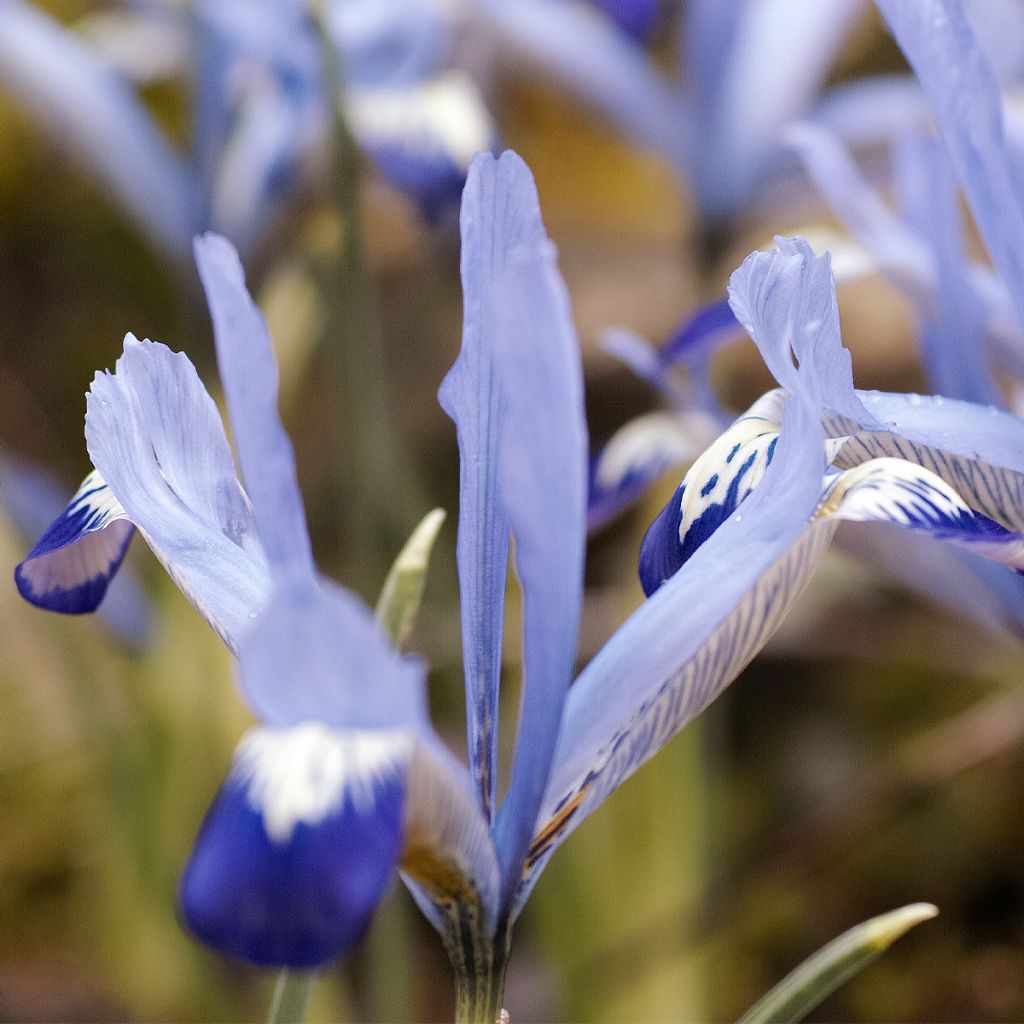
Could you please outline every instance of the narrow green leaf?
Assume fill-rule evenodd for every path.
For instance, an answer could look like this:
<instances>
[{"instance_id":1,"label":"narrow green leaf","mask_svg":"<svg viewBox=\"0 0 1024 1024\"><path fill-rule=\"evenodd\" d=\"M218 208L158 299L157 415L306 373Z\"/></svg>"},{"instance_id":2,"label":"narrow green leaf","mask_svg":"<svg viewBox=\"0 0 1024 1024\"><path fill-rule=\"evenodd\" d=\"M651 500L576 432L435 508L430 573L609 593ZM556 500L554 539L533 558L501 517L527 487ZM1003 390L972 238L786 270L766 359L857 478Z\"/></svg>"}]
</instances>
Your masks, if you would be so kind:
<instances>
[{"instance_id":1,"label":"narrow green leaf","mask_svg":"<svg viewBox=\"0 0 1024 1024\"><path fill-rule=\"evenodd\" d=\"M931 904L916 903L873 918L852 928L822 948L801 964L752 1007L737 1024L789 1024L800 1020L843 983L877 958L896 940L916 925L937 915L939 910Z\"/></svg>"},{"instance_id":2,"label":"narrow green leaf","mask_svg":"<svg viewBox=\"0 0 1024 1024\"><path fill-rule=\"evenodd\" d=\"M445 511L434 508L416 527L390 569L377 603L376 612L377 617L397 647L401 647L411 631L420 607L430 555L437 536L445 517Z\"/></svg>"},{"instance_id":3,"label":"narrow green leaf","mask_svg":"<svg viewBox=\"0 0 1024 1024\"><path fill-rule=\"evenodd\" d=\"M268 1018L268 1024L304 1024L316 975L313 971L293 971L285 969L280 973L276 986L272 1005Z\"/></svg>"}]
</instances>

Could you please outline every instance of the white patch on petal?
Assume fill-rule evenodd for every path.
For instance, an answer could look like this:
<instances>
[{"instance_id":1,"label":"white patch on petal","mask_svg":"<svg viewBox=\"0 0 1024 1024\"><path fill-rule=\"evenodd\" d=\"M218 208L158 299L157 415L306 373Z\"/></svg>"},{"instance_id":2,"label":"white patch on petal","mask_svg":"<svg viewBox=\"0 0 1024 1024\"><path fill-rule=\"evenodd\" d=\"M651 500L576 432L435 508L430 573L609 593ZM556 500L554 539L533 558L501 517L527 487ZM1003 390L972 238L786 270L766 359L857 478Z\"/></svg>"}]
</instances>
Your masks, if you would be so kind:
<instances>
[{"instance_id":1,"label":"white patch on petal","mask_svg":"<svg viewBox=\"0 0 1024 1024\"><path fill-rule=\"evenodd\" d=\"M711 443L719 428L713 417L699 410L679 415L668 413L651 413L629 422L613 435L604 449L596 466L595 479L602 490L611 490L619 486L632 474L648 475L692 460Z\"/></svg>"},{"instance_id":2,"label":"white patch on petal","mask_svg":"<svg viewBox=\"0 0 1024 1024\"><path fill-rule=\"evenodd\" d=\"M684 479L685 486L682 497L679 539L682 544L691 527L711 505L724 505L730 488L739 475L740 483L734 504L739 504L761 480L770 461L778 434L784 393L777 390L763 396L696 460Z\"/></svg>"},{"instance_id":3,"label":"white patch on petal","mask_svg":"<svg viewBox=\"0 0 1024 1024\"><path fill-rule=\"evenodd\" d=\"M347 98L347 109L356 135L362 144L369 146L388 144L398 145L411 156L430 157L443 154L456 166L465 171L475 153L490 150L495 133L490 118L471 80L463 74L452 72L411 88L372 88L352 89Z\"/></svg>"},{"instance_id":4,"label":"white patch on petal","mask_svg":"<svg viewBox=\"0 0 1024 1024\"><path fill-rule=\"evenodd\" d=\"M382 781L399 773L409 761L413 746L412 736L406 731L336 730L314 721L287 730L255 729L247 734L238 747L231 775L237 783L248 787L249 804L262 815L267 834L279 844L288 842L297 824L315 825L342 809L347 800L360 815L372 815L376 790Z\"/></svg>"}]
</instances>

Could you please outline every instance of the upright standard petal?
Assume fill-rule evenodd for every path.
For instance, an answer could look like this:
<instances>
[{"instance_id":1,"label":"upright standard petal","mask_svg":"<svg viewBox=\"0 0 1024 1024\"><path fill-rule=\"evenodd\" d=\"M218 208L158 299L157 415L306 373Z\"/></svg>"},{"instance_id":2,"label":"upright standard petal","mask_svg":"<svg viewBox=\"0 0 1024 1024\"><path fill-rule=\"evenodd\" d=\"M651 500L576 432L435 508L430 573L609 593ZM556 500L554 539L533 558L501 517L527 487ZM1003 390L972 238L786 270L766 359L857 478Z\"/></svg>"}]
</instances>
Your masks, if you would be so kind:
<instances>
[{"instance_id":1,"label":"upright standard petal","mask_svg":"<svg viewBox=\"0 0 1024 1024\"><path fill-rule=\"evenodd\" d=\"M230 774L207 815L181 882L181 907L186 922L199 937L222 952L258 965L309 969L339 957L361 936L382 896L400 856L404 837L403 809L412 743L409 735L400 731L335 731L315 722L285 730L255 729L246 736L238 748Z\"/></svg>"},{"instance_id":2,"label":"upright standard petal","mask_svg":"<svg viewBox=\"0 0 1024 1024\"><path fill-rule=\"evenodd\" d=\"M495 824L495 839L502 865L506 901L518 883L550 767L565 695L573 674L582 599L587 507L587 442L580 357L567 294L558 271L553 245L546 241L514 252L505 272L502 303L493 322L497 367L505 404L502 432L502 490L515 543L515 561L523 595L523 679L520 717L509 789Z\"/></svg>"},{"instance_id":3,"label":"upright standard petal","mask_svg":"<svg viewBox=\"0 0 1024 1024\"><path fill-rule=\"evenodd\" d=\"M211 233L195 240L195 257L211 312L219 365L245 484L252 500L262 546L275 574L310 580L315 573L302 500L298 487L293 448L278 416L278 370L266 321L246 290L244 272L236 252L227 240Z\"/></svg>"},{"instance_id":4,"label":"upright standard petal","mask_svg":"<svg viewBox=\"0 0 1024 1024\"><path fill-rule=\"evenodd\" d=\"M464 308L462 346L458 359L441 384L439 400L456 425L460 456L460 494L457 544L470 770L478 785L481 803L489 819L493 814L496 796L498 700L509 526L501 485L503 396L498 381L490 335L499 314L504 269L517 246L540 243L545 237L536 191L527 167L510 151L496 160L487 154L476 158L470 168L461 211L462 252L461 257Z\"/></svg>"},{"instance_id":5,"label":"upright standard petal","mask_svg":"<svg viewBox=\"0 0 1024 1024\"><path fill-rule=\"evenodd\" d=\"M105 596L108 586L121 564L134 531L126 513L96 470L89 473L63 512L42 535L26 557L15 569L15 580L21 596L39 607L69 614L94 612Z\"/></svg>"},{"instance_id":6,"label":"upright standard petal","mask_svg":"<svg viewBox=\"0 0 1024 1024\"><path fill-rule=\"evenodd\" d=\"M181 160L171 149L128 84L67 30L32 5L18 0L1 0L0 5L0 82L57 142L93 171L118 201L174 260L187 260L189 240L199 225L200 204L192 182Z\"/></svg>"},{"instance_id":7,"label":"upright standard petal","mask_svg":"<svg viewBox=\"0 0 1024 1024\"><path fill-rule=\"evenodd\" d=\"M217 409L186 356L156 343L137 340L129 334L114 373L97 373L87 398L86 437L90 456L111 492L189 599L232 650L237 648L240 638L270 598L270 581L248 502L235 476L234 465Z\"/></svg>"},{"instance_id":8,"label":"upright standard petal","mask_svg":"<svg viewBox=\"0 0 1024 1024\"><path fill-rule=\"evenodd\" d=\"M938 127L959 180L992 259L1012 293L1020 321L1024 322L1024 183L1007 144L1000 84L960 5L949 0L878 0L879 9L917 76L929 100Z\"/></svg>"}]
</instances>

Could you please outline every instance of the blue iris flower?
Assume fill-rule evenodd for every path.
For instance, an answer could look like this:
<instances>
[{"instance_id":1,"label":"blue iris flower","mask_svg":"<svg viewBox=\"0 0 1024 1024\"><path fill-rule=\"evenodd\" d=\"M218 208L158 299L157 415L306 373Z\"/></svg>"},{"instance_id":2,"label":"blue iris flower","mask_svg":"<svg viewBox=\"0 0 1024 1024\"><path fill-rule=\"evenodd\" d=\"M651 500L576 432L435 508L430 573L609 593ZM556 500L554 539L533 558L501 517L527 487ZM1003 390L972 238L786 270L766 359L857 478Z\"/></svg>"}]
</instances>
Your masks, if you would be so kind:
<instances>
[{"instance_id":1,"label":"blue iris flower","mask_svg":"<svg viewBox=\"0 0 1024 1024\"><path fill-rule=\"evenodd\" d=\"M950 411L895 395L857 395L840 339L830 264L801 241L779 239L780 251L753 254L732 278L731 305L782 385L706 453L683 489L679 516L667 509L642 554L650 595L573 681L583 581L587 475L581 368L569 305L529 171L517 156L477 156L471 167L461 211L464 320L461 354L441 387L440 400L456 423L461 459L458 553L468 722L468 767L449 754L428 722L423 663L397 653L360 599L316 572L291 447L277 413L277 373L265 321L247 293L237 252L218 235L197 239L194 251L213 320L218 359L244 484L239 481L220 418L187 356L129 336L113 373L98 373L89 392L85 437L95 469L64 514L17 569L21 593L45 607L77 612L96 600L136 528L190 599L237 655L239 688L259 724L243 738L185 869L180 896L185 920L200 937L227 954L258 964L310 968L339 956L358 938L396 869L445 941L467 1006L498 1001L511 928L549 858L572 829L724 689L767 640L814 570L841 518L886 522L965 545L1018 569L1024 562L1024 423L962 403ZM523 685L518 735L507 790L499 794L499 685L508 561L512 549L523 600Z\"/></svg>"},{"instance_id":2,"label":"blue iris flower","mask_svg":"<svg viewBox=\"0 0 1024 1024\"><path fill-rule=\"evenodd\" d=\"M243 254L251 250L280 218L301 188L317 176L331 122L320 37L302 0L203 0L190 6L155 1L86 18L80 33L70 30L24 0L0 2L0 83L58 143L76 156L166 253L182 263L189 259L192 235L211 226L230 237ZM347 87L345 100L354 136L389 181L409 194L432 217L456 207L472 153L495 146L494 126L470 80L442 64L451 31L441 14L407 0L375 4L361 1L328 6L326 32L337 51ZM171 75L189 79L194 97L190 153L182 157L142 103L136 85Z\"/></svg>"}]
</instances>

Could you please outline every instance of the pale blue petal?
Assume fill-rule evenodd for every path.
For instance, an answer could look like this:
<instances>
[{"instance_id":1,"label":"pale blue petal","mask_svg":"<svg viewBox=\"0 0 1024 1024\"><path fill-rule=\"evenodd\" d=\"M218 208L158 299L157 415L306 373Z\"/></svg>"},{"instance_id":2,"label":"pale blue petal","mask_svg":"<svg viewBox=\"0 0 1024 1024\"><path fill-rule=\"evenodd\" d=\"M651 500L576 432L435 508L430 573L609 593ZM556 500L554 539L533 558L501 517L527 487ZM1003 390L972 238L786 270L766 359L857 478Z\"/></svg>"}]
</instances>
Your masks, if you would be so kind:
<instances>
[{"instance_id":1,"label":"pale blue petal","mask_svg":"<svg viewBox=\"0 0 1024 1024\"><path fill-rule=\"evenodd\" d=\"M90 457L118 501L182 590L232 649L270 597L270 581L248 504L235 475L233 462L218 412L187 357L152 342L139 342L129 334L114 373L97 373L87 399L86 436Z\"/></svg>"},{"instance_id":2,"label":"pale blue petal","mask_svg":"<svg viewBox=\"0 0 1024 1024\"><path fill-rule=\"evenodd\" d=\"M896 185L906 216L932 253L934 273L931 301L919 309L922 356L934 392L951 397L984 404L1001 402L1000 393L987 367L985 311L972 285L963 240L959 209L959 194L941 146L935 139L911 134L901 139L895 155Z\"/></svg>"},{"instance_id":3,"label":"pale blue petal","mask_svg":"<svg viewBox=\"0 0 1024 1024\"><path fill-rule=\"evenodd\" d=\"M819 404L862 424L872 420L854 393L850 354L841 344L838 310L829 256L816 256L804 239L775 237L778 250L752 253L730 278L729 295L734 313L756 342L764 360L780 385L795 393L806 390ZM794 356L800 367L799 375L793 361Z\"/></svg>"},{"instance_id":4,"label":"pale blue petal","mask_svg":"<svg viewBox=\"0 0 1024 1024\"><path fill-rule=\"evenodd\" d=\"M815 518L832 517L848 521L889 523L963 546L974 553L998 562L1018 572L1024 571L1024 534L1006 528L968 506L959 493L936 475L920 466L898 458L884 457L871 460L831 477L823 492L821 504L815 513Z\"/></svg>"},{"instance_id":5,"label":"pale blue petal","mask_svg":"<svg viewBox=\"0 0 1024 1024\"><path fill-rule=\"evenodd\" d=\"M807 115L807 120L838 136L847 147L856 148L886 144L909 128L922 128L930 122L930 115L927 101L913 75L904 73L881 75L858 79L834 87L825 93Z\"/></svg>"},{"instance_id":6,"label":"pale blue petal","mask_svg":"<svg viewBox=\"0 0 1024 1024\"><path fill-rule=\"evenodd\" d=\"M885 524L845 522L837 531L837 543L846 552L869 564L873 575L922 594L936 604L993 632L1024 640L1024 580L1017 574L1006 572L1002 566L920 533L913 533Z\"/></svg>"},{"instance_id":7,"label":"pale blue petal","mask_svg":"<svg viewBox=\"0 0 1024 1024\"><path fill-rule=\"evenodd\" d=\"M260 540L276 575L312 579L315 573L302 500L298 487L293 448L278 416L278 370L266 321L246 290L244 273L236 252L228 241L211 233L195 240L195 257L211 312L219 365L244 480L253 504Z\"/></svg>"},{"instance_id":8,"label":"pale blue petal","mask_svg":"<svg viewBox=\"0 0 1024 1024\"><path fill-rule=\"evenodd\" d=\"M701 89L711 107L695 183L702 207L714 217L729 214L748 194L778 141L781 128L807 110L864 0L835 0L809 5L798 0L747 0L736 13L706 19L713 25L720 19L729 23L707 32L719 41L712 55L720 64L714 71L715 87ZM703 61L703 54L692 53L692 61Z\"/></svg>"},{"instance_id":9,"label":"pale blue petal","mask_svg":"<svg viewBox=\"0 0 1024 1024\"><path fill-rule=\"evenodd\" d=\"M567 294L560 275L553 245L547 241L515 250L501 280L503 300L493 321L496 362L505 399L502 445L501 486L515 543L515 563L523 594L523 678L519 725L509 788L495 824L495 838L503 873L503 891L507 900L518 883L550 767L566 692L573 677L582 597L587 505L587 438L579 348Z\"/></svg>"},{"instance_id":10,"label":"pale blue petal","mask_svg":"<svg viewBox=\"0 0 1024 1024\"><path fill-rule=\"evenodd\" d=\"M47 529L15 570L15 580L21 596L39 607L68 614L80 614L95 611L105 596L108 586L121 564L134 531L126 513L98 472L94 470L85 479L63 512Z\"/></svg>"},{"instance_id":11,"label":"pale blue petal","mask_svg":"<svg viewBox=\"0 0 1024 1024\"><path fill-rule=\"evenodd\" d=\"M1007 147L1003 119L1003 102L998 82L959 5L943 0L879 0L878 6L922 85L954 168L993 261L1013 294L1020 319L1024 320L1024 191Z\"/></svg>"},{"instance_id":12,"label":"pale blue petal","mask_svg":"<svg viewBox=\"0 0 1024 1024\"><path fill-rule=\"evenodd\" d=\"M994 408L939 397L871 392L859 394L882 426L857 431L845 441L834 460L839 468L849 468L872 458L892 456L916 463L936 473L966 499L972 507L1013 530L1024 529L1024 420ZM826 430L835 436L850 434L848 422L834 424L826 418Z\"/></svg>"},{"instance_id":13,"label":"pale blue petal","mask_svg":"<svg viewBox=\"0 0 1024 1024\"><path fill-rule=\"evenodd\" d=\"M545 239L536 192L527 168L517 156L506 152L497 161L489 156L476 157L471 167L461 211L462 256L461 261L464 307L462 349L438 392L442 406L456 424L460 456L460 498L457 542L470 771L478 785L481 803L489 817L493 813L496 789L498 701L509 527L501 486L503 398L497 381L492 334L501 302L504 270L515 248Z\"/></svg>"},{"instance_id":14,"label":"pale blue petal","mask_svg":"<svg viewBox=\"0 0 1024 1024\"><path fill-rule=\"evenodd\" d=\"M338 958L361 937L397 865L404 839L403 810L412 740L401 731L369 732L332 731L315 722L288 730L254 729L241 741L230 773L206 817L181 881L182 914L193 932L220 952L257 965L308 969Z\"/></svg>"},{"instance_id":15,"label":"pale blue petal","mask_svg":"<svg viewBox=\"0 0 1024 1024\"><path fill-rule=\"evenodd\" d=\"M406 86L437 74L449 59L453 43L453 21L447 0L346 0L346 3L329 3L326 12L328 26L341 55L342 68L350 87Z\"/></svg>"},{"instance_id":16,"label":"pale blue petal","mask_svg":"<svg viewBox=\"0 0 1024 1024\"><path fill-rule=\"evenodd\" d=\"M238 648L239 684L253 713L265 724L286 729L312 719L337 728L420 728L426 725L425 668L419 660L403 657L394 649L369 609L358 597L328 579L279 581L268 604Z\"/></svg>"},{"instance_id":17,"label":"pale blue petal","mask_svg":"<svg viewBox=\"0 0 1024 1024\"><path fill-rule=\"evenodd\" d=\"M609 328L602 332L599 342L604 350L630 368L637 377L646 382L667 397L674 398L674 388L663 364L659 351L644 338L634 332L619 328Z\"/></svg>"},{"instance_id":18,"label":"pale blue petal","mask_svg":"<svg viewBox=\"0 0 1024 1024\"><path fill-rule=\"evenodd\" d=\"M497 34L502 54L508 53L562 84L615 123L628 139L662 153L678 169L691 165L694 145L692 118L682 94L660 74L645 53L582 0L473 0L472 6L485 25Z\"/></svg>"},{"instance_id":19,"label":"pale blue petal","mask_svg":"<svg viewBox=\"0 0 1024 1024\"><path fill-rule=\"evenodd\" d=\"M740 336L740 327L727 299L721 299L700 308L686 319L661 349L660 358L664 366L683 365L691 366L707 360L720 346L728 341Z\"/></svg>"},{"instance_id":20,"label":"pale blue petal","mask_svg":"<svg viewBox=\"0 0 1024 1024\"><path fill-rule=\"evenodd\" d=\"M157 130L148 113L127 84L67 30L39 10L21 0L1 0L0 5L0 82L58 144L69 151L101 180L115 198L170 256L182 261L187 257L191 236L199 226L200 204L184 165Z\"/></svg>"},{"instance_id":21,"label":"pale blue petal","mask_svg":"<svg viewBox=\"0 0 1024 1024\"><path fill-rule=\"evenodd\" d=\"M553 768L522 883L516 896L515 911L522 906L544 864L566 835L612 791L720 693L760 649L801 591L827 547L834 528L829 523L806 524L820 497L823 468L823 437L814 407L801 401L787 403L776 454L761 483L735 515L721 526L680 570L632 615L594 658L569 690Z\"/></svg>"},{"instance_id":22,"label":"pale blue petal","mask_svg":"<svg viewBox=\"0 0 1024 1024\"><path fill-rule=\"evenodd\" d=\"M918 301L931 301L935 279L935 257L919 234L890 210L879 194L868 182L838 137L816 123L804 122L791 126L785 133L785 141L796 152L812 182L855 238L894 281Z\"/></svg>"}]
</instances>

